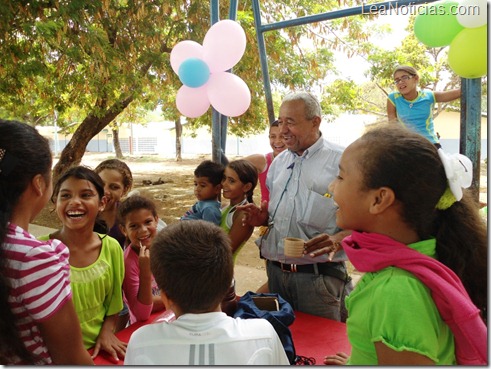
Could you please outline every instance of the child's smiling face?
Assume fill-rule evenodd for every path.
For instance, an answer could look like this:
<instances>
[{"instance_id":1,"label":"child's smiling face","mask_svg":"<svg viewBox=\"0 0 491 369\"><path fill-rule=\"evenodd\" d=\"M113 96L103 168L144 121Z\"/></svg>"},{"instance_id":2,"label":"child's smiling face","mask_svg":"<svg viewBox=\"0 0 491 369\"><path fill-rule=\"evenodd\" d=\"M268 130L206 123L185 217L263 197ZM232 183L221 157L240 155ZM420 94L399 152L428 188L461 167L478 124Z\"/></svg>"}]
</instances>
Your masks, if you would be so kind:
<instances>
[{"instance_id":1,"label":"child's smiling face","mask_svg":"<svg viewBox=\"0 0 491 369\"><path fill-rule=\"evenodd\" d=\"M152 240L156 236L157 232L158 217L153 215L152 211L143 208L141 209L137 209L127 214L125 218L124 224L121 225L121 229L124 235L129 239L132 246L136 248L143 246L150 249Z\"/></svg>"},{"instance_id":2,"label":"child's smiling face","mask_svg":"<svg viewBox=\"0 0 491 369\"><path fill-rule=\"evenodd\" d=\"M222 181L222 193L223 197L230 200L230 204L234 205L242 201L246 195L247 191L251 188L251 183L244 184L240 179L236 171L229 167L225 167L224 177Z\"/></svg>"},{"instance_id":3,"label":"child's smiling face","mask_svg":"<svg viewBox=\"0 0 491 369\"><path fill-rule=\"evenodd\" d=\"M277 126L271 126L269 132L269 137L270 145L273 151L273 153L275 157L287 148L284 142L280 133L280 128Z\"/></svg>"},{"instance_id":4,"label":"child's smiling face","mask_svg":"<svg viewBox=\"0 0 491 369\"><path fill-rule=\"evenodd\" d=\"M363 173L360 166L360 157L364 152L362 145L358 141L346 148L342 155L339 166L339 173L335 180L329 185L329 189L338 208L336 212L336 222L339 227L344 229L361 230L363 231L371 218L369 213L370 203L370 198L367 192L369 191L363 189Z\"/></svg>"},{"instance_id":5,"label":"child's smiling face","mask_svg":"<svg viewBox=\"0 0 491 369\"><path fill-rule=\"evenodd\" d=\"M61 185L56 198L56 212L63 225L72 229L77 228L89 227L93 228L98 212L104 210L105 199L101 199L93 183L85 179L80 179L73 177L68 177Z\"/></svg>"}]
</instances>

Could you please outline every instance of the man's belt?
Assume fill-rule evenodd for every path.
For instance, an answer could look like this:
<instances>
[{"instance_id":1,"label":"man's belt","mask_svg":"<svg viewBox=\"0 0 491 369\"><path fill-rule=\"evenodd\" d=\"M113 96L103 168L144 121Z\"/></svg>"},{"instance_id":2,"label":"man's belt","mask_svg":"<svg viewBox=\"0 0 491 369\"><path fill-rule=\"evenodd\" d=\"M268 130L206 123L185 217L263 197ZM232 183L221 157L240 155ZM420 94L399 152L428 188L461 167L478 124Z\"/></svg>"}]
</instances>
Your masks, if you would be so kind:
<instances>
[{"instance_id":1,"label":"man's belt","mask_svg":"<svg viewBox=\"0 0 491 369\"><path fill-rule=\"evenodd\" d=\"M348 282L350 278L346 271L341 271L334 266L341 263L337 262L331 262L312 264L306 264L302 265L294 264L284 264L280 262L270 260L269 262L278 267L284 272L301 273L307 273L314 274L315 272L314 265L317 265L318 272L319 274L334 277L343 281Z\"/></svg>"}]
</instances>

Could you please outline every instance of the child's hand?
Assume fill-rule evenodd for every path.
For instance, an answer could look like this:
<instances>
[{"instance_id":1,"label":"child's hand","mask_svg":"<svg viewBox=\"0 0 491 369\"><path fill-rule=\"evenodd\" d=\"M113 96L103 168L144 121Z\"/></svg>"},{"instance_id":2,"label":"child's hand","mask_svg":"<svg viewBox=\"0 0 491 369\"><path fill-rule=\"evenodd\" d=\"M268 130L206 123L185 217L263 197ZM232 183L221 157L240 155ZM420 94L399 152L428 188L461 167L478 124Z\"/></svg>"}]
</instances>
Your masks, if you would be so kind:
<instances>
[{"instance_id":1,"label":"child's hand","mask_svg":"<svg viewBox=\"0 0 491 369\"><path fill-rule=\"evenodd\" d=\"M325 356L324 360L324 364L329 365L345 365L349 357L346 353L342 352L339 352L334 355L329 355Z\"/></svg>"},{"instance_id":2,"label":"child's hand","mask_svg":"<svg viewBox=\"0 0 491 369\"><path fill-rule=\"evenodd\" d=\"M127 344L119 340L113 333L103 329L99 335L96 342L93 353L92 358L93 359L98 355L101 350L107 352L109 355L109 359L116 364L118 363L119 359L123 360L125 356Z\"/></svg>"},{"instance_id":3,"label":"child's hand","mask_svg":"<svg viewBox=\"0 0 491 369\"><path fill-rule=\"evenodd\" d=\"M146 272L144 273L151 277L150 260L150 250L143 245L140 248L138 261L139 263L140 272Z\"/></svg>"}]
</instances>

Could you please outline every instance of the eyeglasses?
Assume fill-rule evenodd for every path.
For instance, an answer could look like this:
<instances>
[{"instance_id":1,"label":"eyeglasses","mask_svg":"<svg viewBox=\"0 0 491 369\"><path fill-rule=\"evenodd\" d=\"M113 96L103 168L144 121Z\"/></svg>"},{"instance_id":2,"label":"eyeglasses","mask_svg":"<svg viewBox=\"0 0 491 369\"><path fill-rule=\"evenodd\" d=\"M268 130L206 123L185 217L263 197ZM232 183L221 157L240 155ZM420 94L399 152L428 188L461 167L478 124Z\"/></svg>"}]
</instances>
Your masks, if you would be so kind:
<instances>
[{"instance_id":1,"label":"eyeglasses","mask_svg":"<svg viewBox=\"0 0 491 369\"><path fill-rule=\"evenodd\" d=\"M406 81L414 77L413 75L405 75L399 78L394 80L394 84L397 85L401 82L404 81Z\"/></svg>"}]
</instances>

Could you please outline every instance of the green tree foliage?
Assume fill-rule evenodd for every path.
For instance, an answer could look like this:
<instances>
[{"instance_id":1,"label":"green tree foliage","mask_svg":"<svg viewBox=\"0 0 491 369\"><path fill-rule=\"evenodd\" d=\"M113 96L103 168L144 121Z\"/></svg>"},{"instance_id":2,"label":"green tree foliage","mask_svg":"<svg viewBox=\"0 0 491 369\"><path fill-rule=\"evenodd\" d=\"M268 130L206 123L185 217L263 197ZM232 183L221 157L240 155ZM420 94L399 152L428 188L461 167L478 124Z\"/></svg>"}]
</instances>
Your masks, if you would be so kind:
<instances>
[{"instance_id":1,"label":"green tree foliage","mask_svg":"<svg viewBox=\"0 0 491 369\"><path fill-rule=\"evenodd\" d=\"M70 143L63 151L55 171L55 175L73 163L79 163L89 140L109 124L133 102L142 106L155 104L160 88L165 82L165 74L168 56L177 36L183 32L183 24L189 24L187 8L200 6L177 2L174 9L164 1L113 1L105 0L88 2L75 0L40 2L11 1L3 5L0 26L2 38L0 61L1 68L0 101L15 116L31 122L41 122L48 119L54 111L59 112L59 126L80 122ZM193 33L195 28L189 26L186 32ZM196 12L190 21L197 21Z\"/></svg>"},{"instance_id":2,"label":"green tree foliage","mask_svg":"<svg viewBox=\"0 0 491 369\"><path fill-rule=\"evenodd\" d=\"M62 153L54 172L56 176L70 165L79 163L91 138L109 125L114 129L123 121L141 119L144 111L150 111L161 105L164 117L177 123L182 120L175 106L175 95L181 83L171 68L169 55L174 45L183 40L193 40L201 44L210 24L210 2L206 0L56 0L40 1L11 0L0 4L0 112L4 117L21 119L33 124L52 124L56 112L59 126L74 132L74 136ZM327 114L336 114L342 111L370 111L382 114L383 108L377 109L377 99L383 101L383 97L370 98L372 91L387 90L390 79L388 73L395 63L412 62L429 82L440 79L435 73L441 65L431 65L427 50L422 52L421 45L409 40L398 50L387 52L377 49L369 42L375 33L387 31L376 29L369 21L375 17L371 15L336 19L265 33L268 61L276 109L283 94L291 90L308 89L322 96L323 111ZM233 71L247 83L251 93L251 106L243 116L229 119L229 132L241 136L264 131L268 123L263 85L251 1L239 1L237 20L246 31L247 47L244 55ZM264 24L360 5L362 1L325 0L314 2L307 0L262 0L261 15ZM369 73L373 83L369 86L360 86L341 77L333 66L334 51L345 52L348 56L363 55L373 66ZM211 113L196 119L188 119L188 127L211 126ZM227 18L229 10L227 1L220 1L220 19Z\"/></svg>"},{"instance_id":3,"label":"green tree foliage","mask_svg":"<svg viewBox=\"0 0 491 369\"><path fill-rule=\"evenodd\" d=\"M0 104L6 116L25 120L33 124L51 123L56 110L58 114L58 126L76 126L73 138L63 151L55 171L55 176L70 165L79 163L89 140L120 116L130 105L152 109L160 102L164 102L164 113L168 119L176 119L175 93L181 84L170 67L169 54L175 44L187 39L201 43L210 25L210 5L209 1L147 0L63 0L35 1L13 0L0 3L0 35ZM332 55L327 51L320 53L309 52L302 54L300 44L304 30L292 28L284 32L269 33L266 38L270 51L271 75L274 83L288 89L307 87L331 67ZM251 3L247 1L240 3L237 19L246 31L248 45L245 55L233 71L247 82L252 94L251 108L242 116L231 120L230 131L239 135L263 130L267 124L261 73L257 49ZM267 2L263 12L278 15L277 11L289 12L285 17L294 16L297 10L306 14L319 5L313 5L307 1ZM209 114L191 121L191 126L210 125ZM228 8L221 2L220 14L228 14ZM327 7L339 6L338 1L326 1Z\"/></svg>"}]
</instances>

